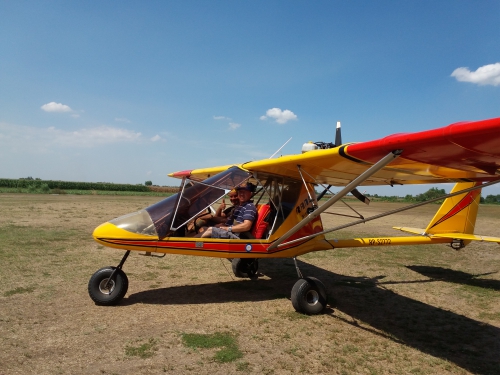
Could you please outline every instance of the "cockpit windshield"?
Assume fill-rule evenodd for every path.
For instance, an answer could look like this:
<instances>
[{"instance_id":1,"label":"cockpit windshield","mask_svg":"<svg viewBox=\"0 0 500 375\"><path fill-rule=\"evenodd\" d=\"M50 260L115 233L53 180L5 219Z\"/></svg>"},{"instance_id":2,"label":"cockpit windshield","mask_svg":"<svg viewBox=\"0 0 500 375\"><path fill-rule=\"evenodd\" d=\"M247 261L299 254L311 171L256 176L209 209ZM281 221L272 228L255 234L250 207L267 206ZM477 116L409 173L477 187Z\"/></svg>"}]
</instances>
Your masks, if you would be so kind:
<instances>
[{"instance_id":1,"label":"cockpit windshield","mask_svg":"<svg viewBox=\"0 0 500 375\"><path fill-rule=\"evenodd\" d=\"M146 209L153 223L159 238L162 238L170 235L185 224L195 216L207 208L222 197L230 190L249 179L251 175L237 167L233 167L201 182L193 181L186 179L182 183L180 192L161 201L147 208Z\"/></svg>"},{"instance_id":2,"label":"cockpit windshield","mask_svg":"<svg viewBox=\"0 0 500 375\"><path fill-rule=\"evenodd\" d=\"M274 232L289 215L293 210L302 186L300 181L263 173L251 174L237 167L233 167L201 182L188 179L183 179L178 193L140 211L117 218L109 221L122 229L139 234L157 237L161 239L168 236L181 237L186 236L188 224L209 208L213 212L213 205L218 205L221 199L233 188L247 181L259 187L252 198L255 205L270 205L271 212L266 219L268 225L267 236Z\"/></svg>"},{"instance_id":3,"label":"cockpit windshield","mask_svg":"<svg viewBox=\"0 0 500 375\"><path fill-rule=\"evenodd\" d=\"M125 215L124 215L109 221L113 224L122 229L135 233L143 235L153 236L157 235L154 225L147 211L144 209L142 210Z\"/></svg>"}]
</instances>

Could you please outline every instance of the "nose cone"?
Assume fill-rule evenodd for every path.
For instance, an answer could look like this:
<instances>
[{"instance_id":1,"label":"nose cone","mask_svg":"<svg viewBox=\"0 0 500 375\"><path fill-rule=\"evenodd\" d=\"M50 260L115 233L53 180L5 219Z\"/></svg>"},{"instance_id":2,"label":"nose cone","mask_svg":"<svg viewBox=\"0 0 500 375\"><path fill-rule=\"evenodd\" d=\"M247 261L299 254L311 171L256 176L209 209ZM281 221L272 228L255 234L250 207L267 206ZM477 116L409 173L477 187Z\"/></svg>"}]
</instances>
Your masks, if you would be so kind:
<instances>
[{"instance_id":1,"label":"nose cone","mask_svg":"<svg viewBox=\"0 0 500 375\"><path fill-rule=\"evenodd\" d=\"M153 251L157 244L158 237L155 235L147 235L135 233L121 228L110 222L106 222L95 228L92 235L95 241L104 246L127 250L138 250Z\"/></svg>"},{"instance_id":2,"label":"nose cone","mask_svg":"<svg viewBox=\"0 0 500 375\"><path fill-rule=\"evenodd\" d=\"M96 228L94 229L93 234L92 233L94 239L98 242L100 242L100 240L112 238L121 238L118 234L119 228L117 228L114 224L107 222L100 225Z\"/></svg>"}]
</instances>

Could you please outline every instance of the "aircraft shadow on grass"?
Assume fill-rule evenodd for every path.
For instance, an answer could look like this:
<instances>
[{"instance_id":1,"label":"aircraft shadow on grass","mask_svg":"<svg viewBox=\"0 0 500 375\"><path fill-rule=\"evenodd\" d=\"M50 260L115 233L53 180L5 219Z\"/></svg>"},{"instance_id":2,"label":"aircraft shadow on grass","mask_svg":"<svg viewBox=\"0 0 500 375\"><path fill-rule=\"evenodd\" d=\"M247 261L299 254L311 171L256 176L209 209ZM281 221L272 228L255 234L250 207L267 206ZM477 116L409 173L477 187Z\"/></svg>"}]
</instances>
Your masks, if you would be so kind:
<instances>
[{"instance_id":1,"label":"aircraft shadow on grass","mask_svg":"<svg viewBox=\"0 0 500 375\"><path fill-rule=\"evenodd\" d=\"M327 314L336 309L353 318L341 320L359 329L363 329L447 361L476 374L500 374L500 328L400 295L384 288L384 276L374 278L354 277L338 274L319 268L307 263L299 262L303 275L313 275L323 281L328 291L330 303ZM239 281L163 288L135 293L122 301L122 305L139 303L154 304L197 304L260 301L289 297L289 292L297 277L291 260L269 260L261 263L261 269L271 280ZM406 283L421 283L441 280L493 289L500 290L499 281L475 279L473 275L438 267L420 266L407 266L412 270L434 280L407 281Z\"/></svg>"},{"instance_id":2,"label":"aircraft shadow on grass","mask_svg":"<svg viewBox=\"0 0 500 375\"><path fill-rule=\"evenodd\" d=\"M497 273L498 272L492 272L476 275L440 267L428 266L420 266L415 265L411 266L407 266L407 268L431 279L436 280L472 286L500 291L500 280L485 279L481 279L477 277L485 276Z\"/></svg>"}]
</instances>

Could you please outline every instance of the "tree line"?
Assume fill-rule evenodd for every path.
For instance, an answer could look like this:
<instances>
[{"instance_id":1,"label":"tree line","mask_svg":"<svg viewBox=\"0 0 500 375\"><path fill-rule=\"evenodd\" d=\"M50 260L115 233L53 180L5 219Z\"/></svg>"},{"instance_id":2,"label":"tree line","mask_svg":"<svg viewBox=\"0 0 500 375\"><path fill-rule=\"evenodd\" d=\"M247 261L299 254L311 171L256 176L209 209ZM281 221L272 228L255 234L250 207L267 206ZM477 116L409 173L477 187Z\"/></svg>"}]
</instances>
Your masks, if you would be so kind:
<instances>
[{"instance_id":1,"label":"tree line","mask_svg":"<svg viewBox=\"0 0 500 375\"><path fill-rule=\"evenodd\" d=\"M445 190L436 188L430 188L427 192L414 196L409 194L404 197L394 196L380 196L377 194L372 195L366 194L369 197L375 198L379 200L388 201L394 201L417 202L421 202L440 197L447 194ZM480 199L480 203L485 204L500 204L500 195L494 195L490 194L485 197L481 196ZM443 201L438 201L439 203Z\"/></svg>"},{"instance_id":2,"label":"tree line","mask_svg":"<svg viewBox=\"0 0 500 375\"><path fill-rule=\"evenodd\" d=\"M0 179L0 187L11 188L37 189L42 190L52 189L71 190L89 190L112 191L150 192L150 190L147 186L140 184L119 184L103 182L78 182L54 180L42 180L38 178L27 177L29 178L11 179Z\"/></svg>"}]
</instances>

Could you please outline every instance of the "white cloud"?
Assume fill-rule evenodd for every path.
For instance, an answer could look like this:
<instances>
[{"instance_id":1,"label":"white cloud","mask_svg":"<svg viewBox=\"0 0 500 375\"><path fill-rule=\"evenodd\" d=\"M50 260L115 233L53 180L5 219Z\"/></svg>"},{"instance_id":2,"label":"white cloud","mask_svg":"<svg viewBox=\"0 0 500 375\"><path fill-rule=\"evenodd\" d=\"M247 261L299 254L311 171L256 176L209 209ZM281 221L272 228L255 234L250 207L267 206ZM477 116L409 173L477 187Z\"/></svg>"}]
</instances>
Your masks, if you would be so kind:
<instances>
[{"instance_id":1,"label":"white cloud","mask_svg":"<svg viewBox=\"0 0 500 375\"><path fill-rule=\"evenodd\" d=\"M73 131L62 130L54 127L44 128L40 128L0 123L0 141L5 141L5 147L9 146L18 150L29 150L30 152L45 151L57 146L58 147L89 148L96 146L117 143L136 143L141 141L141 133L119 128L107 126L103 126L91 128L84 128Z\"/></svg>"},{"instance_id":2,"label":"white cloud","mask_svg":"<svg viewBox=\"0 0 500 375\"><path fill-rule=\"evenodd\" d=\"M154 142L161 140L162 139L158 134L154 136L150 139L153 143Z\"/></svg>"},{"instance_id":3,"label":"white cloud","mask_svg":"<svg viewBox=\"0 0 500 375\"><path fill-rule=\"evenodd\" d=\"M229 130L235 130L239 128L240 126L241 128L241 124L231 122L230 124L229 122Z\"/></svg>"},{"instance_id":4,"label":"white cloud","mask_svg":"<svg viewBox=\"0 0 500 375\"><path fill-rule=\"evenodd\" d=\"M500 86L500 63L496 63L494 64L490 64L480 67L475 71L471 71L466 67L461 67L456 69L452 72L451 76L456 78L458 81L474 83L480 85L487 85Z\"/></svg>"},{"instance_id":5,"label":"white cloud","mask_svg":"<svg viewBox=\"0 0 500 375\"><path fill-rule=\"evenodd\" d=\"M51 102L41 106L41 109L47 112L56 112L60 113L67 112L72 112L72 109L68 106L61 103Z\"/></svg>"},{"instance_id":6,"label":"white cloud","mask_svg":"<svg viewBox=\"0 0 500 375\"><path fill-rule=\"evenodd\" d=\"M228 117L224 116L213 116L213 119L216 120L224 120L231 121L232 119Z\"/></svg>"},{"instance_id":7,"label":"white cloud","mask_svg":"<svg viewBox=\"0 0 500 375\"><path fill-rule=\"evenodd\" d=\"M291 111L287 109L283 111L279 108L274 108L266 110L266 115L261 116L259 120L266 120L269 118L275 119L276 122L280 124L284 124L289 121L292 120L296 120L297 116Z\"/></svg>"},{"instance_id":8,"label":"white cloud","mask_svg":"<svg viewBox=\"0 0 500 375\"><path fill-rule=\"evenodd\" d=\"M55 129L49 130L49 135L53 136L53 141L60 144L85 147L91 147L94 145L138 141L141 136L141 132L134 132L129 130L107 126L99 126L101 127L85 128L73 132Z\"/></svg>"}]
</instances>

